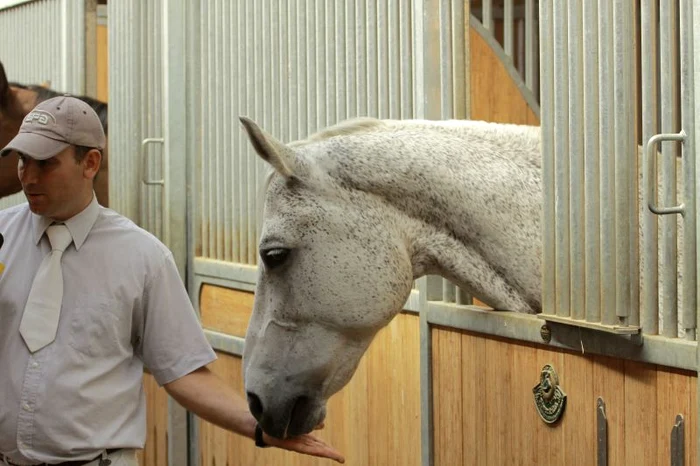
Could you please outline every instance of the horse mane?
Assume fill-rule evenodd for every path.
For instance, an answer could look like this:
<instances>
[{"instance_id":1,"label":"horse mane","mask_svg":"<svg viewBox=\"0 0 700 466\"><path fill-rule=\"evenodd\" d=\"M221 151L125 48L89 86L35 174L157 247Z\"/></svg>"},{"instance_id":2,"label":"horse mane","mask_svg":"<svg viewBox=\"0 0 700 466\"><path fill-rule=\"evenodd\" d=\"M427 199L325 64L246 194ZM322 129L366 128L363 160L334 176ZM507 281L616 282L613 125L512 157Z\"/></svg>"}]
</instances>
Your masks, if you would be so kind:
<instances>
[{"instance_id":1,"label":"horse mane","mask_svg":"<svg viewBox=\"0 0 700 466\"><path fill-rule=\"evenodd\" d=\"M80 95L82 96L73 96L82 100L92 107L98 116L102 124L106 136L108 133L108 104L88 96ZM37 104L51 98L66 94L38 85L26 85L10 81L9 86L29 90L34 92L37 94L36 103Z\"/></svg>"},{"instance_id":2,"label":"horse mane","mask_svg":"<svg viewBox=\"0 0 700 466\"><path fill-rule=\"evenodd\" d=\"M330 126L310 135L305 139L294 141L287 145L293 148L303 146L308 144L325 140L337 136L354 134L372 131L379 128L387 126L384 122L378 119L369 117L358 117L346 120Z\"/></svg>"}]
</instances>

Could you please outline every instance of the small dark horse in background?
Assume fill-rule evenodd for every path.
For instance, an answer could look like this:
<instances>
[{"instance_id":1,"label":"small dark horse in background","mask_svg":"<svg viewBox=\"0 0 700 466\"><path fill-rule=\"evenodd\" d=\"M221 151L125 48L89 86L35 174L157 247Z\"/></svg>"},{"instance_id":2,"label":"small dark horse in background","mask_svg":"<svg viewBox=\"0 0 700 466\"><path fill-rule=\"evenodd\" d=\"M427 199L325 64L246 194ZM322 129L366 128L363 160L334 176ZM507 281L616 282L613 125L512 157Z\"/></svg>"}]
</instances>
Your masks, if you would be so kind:
<instances>
[{"instance_id":1,"label":"small dark horse in background","mask_svg":"<svg viewBox=\"0 0 700 466\"><path fill-rule=\"evenodd\" d=\"M24 85L8 81L4 68L0 61L0 148L4 147L18 132L24 117L39 103L47 99L64 94L39 85ZM0 159L0 198L19 192L21 187L17 172L18 154L13 154ZM94 188L99 203L104 206L108 206L109 202L108 179L108 148L104 148L100 171L95 180ZM108 135L108 104L86 96L76 96L86 102L95 110L101 121L106 135Z\"/></svg>"}]
</instances>

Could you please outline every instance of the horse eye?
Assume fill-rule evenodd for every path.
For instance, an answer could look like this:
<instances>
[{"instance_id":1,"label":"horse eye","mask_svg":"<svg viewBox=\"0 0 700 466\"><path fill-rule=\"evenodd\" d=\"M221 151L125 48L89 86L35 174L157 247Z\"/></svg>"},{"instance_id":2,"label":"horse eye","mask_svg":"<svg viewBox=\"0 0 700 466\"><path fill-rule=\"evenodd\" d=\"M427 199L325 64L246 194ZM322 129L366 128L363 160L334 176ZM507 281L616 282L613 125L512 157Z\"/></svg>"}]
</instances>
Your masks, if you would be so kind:
<instances>
[{"instance_id":1,"label":"horse eye","mask_svg":"<svg viewBox=\"0 0 700 466\"><path fill-rule=\"evenodd\" d=\"M283 248L272 248L274 249L262 250L260 253L261 258L264 263L266 267L272 269L281 265L285 262L289 254L289 249Z\"/></svg>"}]
</instances>

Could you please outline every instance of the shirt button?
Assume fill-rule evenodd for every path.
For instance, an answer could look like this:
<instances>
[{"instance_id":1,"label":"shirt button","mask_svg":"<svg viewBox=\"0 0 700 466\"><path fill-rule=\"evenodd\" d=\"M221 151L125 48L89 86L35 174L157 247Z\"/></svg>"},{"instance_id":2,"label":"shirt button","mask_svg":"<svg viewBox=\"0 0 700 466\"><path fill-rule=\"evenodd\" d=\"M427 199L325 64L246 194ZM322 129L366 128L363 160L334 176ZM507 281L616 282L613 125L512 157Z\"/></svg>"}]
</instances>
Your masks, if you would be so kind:
<instances>
[{"instance_id":1,"label":"shirt button","mask_svg":"<svg viewBox=\"0 0 700 466\"><path fill-rule=\"evenodd\" d=\"M27 411L31 411L31 408L29 404L25 403L23 406L23 408Z\"/></svg>"},{"instance_id":2,"label":"shirt button","mask_svg":"<svg viewBox=\"0 0 700 466\"><path fill-rule=\"evenodd\" d=\"M39 366L39 363L37 362L32 362L31 367L35 368Z\"/></svg>"}]
</instances>

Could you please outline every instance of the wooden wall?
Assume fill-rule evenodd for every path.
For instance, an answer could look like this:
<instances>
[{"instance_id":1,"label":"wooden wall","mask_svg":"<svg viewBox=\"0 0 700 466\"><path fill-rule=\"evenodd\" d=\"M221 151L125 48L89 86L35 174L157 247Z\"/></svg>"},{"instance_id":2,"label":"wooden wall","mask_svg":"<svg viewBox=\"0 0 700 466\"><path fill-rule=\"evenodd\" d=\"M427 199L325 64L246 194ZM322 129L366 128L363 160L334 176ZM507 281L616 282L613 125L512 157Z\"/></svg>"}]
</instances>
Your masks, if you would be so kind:
<instances>
[{"instance_id":1,"label":"wooden wall","mask_svg":"<svg viewBox=\"0 0 700 466\"><path fill-rule=\"evenodd\" d=\"M605 401L608 421L608 466L644 466L670 464L670 435L677 413L685 416L685 465L696 465L696 375L692 373L604 357L584 355L444 328L434 328L432 332L433 354L435 466L482 465L596 466L596 401L599 396ZM559 423L551 427L541 420L535 408L532 389L539 381L539 374L544 364L552 364L559 375L560 384L567 396L567 406Z\"/></svg>"},{"instance_id":2,"label":"wooden wall","mask_svg":"<svg viewBox=\"0 0 700 466\"><path fill-rule=\"evenodd\" d=\"M326 428L317 433L346 454L346 465L420 466L420 397L418 316L401 313L390 325L378 334L357 370L351 383L329 401ZM249 439L236 436L202 421L200 435L202 465L262 465L281 464L293 466L330 464L330 460L322 460L273 449L257 449ZM252 294L205 285L201 294L202 323L204 327L230 334L240 334L245 330L252 307ZM219 354L221 358L212 365L212 369L244 393L240 357Z\"/></svg>"}]
</instances>

